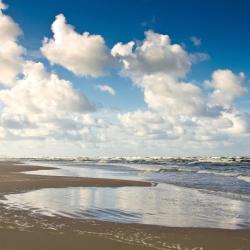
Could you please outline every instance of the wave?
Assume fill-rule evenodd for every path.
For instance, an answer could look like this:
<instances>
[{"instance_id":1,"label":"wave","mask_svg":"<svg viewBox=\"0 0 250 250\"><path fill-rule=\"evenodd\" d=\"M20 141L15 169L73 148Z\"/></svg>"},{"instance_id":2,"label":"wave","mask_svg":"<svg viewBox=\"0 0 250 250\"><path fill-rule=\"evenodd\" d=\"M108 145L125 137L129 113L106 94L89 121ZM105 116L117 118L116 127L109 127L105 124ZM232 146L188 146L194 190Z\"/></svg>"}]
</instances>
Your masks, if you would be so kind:
<instances>
[{"instance_id":1,"label":"wave","mask_svg":"<svg viewBox=\"0 0 250 250\"><path fill-rule=\"evenodd\" d=\"M197 170L188 169L180 168L173 168L165 169L167 168L162 168L157 171L159 173L176 172L184 172L193 173L197 173Z\"/></svg>"},{"instance_id":2,"label":"wave","mask_svg":"<svg viewBox=\"0 0 250 250\"><path fill-rule=\"evenodd\" d=\"M236 172L235 173L231 172L223 172L211 171L205 170L201 170L196 173L205 174L210 174L222 176L231 177L235 177L240 180L247 182L250 182L250 176L246 175L242 175L242 173Z\"/></svg>"},{"instance_id":3,"label":"wave","mask_svg":"<svg viewBox=\"0 0 250 250\"><path fill-rule=\"evenodd\" d=\"M201 165L199 164L206 165L214 164L223 165L233 165L237 164L244 165L250 165L250 157L43 157L39 158L18 158L22 160L45 161L66 161L83 162L116 163L140 164L145 165L169 165L173 164L180 165L182 164L187 165Z\"/></svg>"},{"instance_id":4,"label":"wave","mask_svg":"<svg viewBox=\"0 0 250 250\"><path fill-rule=\"evenodd\" d=\"M232 177L236 177L240 175L240 173L226 172L211 171L207 170L201 170L196 173L203 174L209 174L216 175L225 176Z\"/></svg>"},{"instance_id":5,"label":"wave","mask_svg":"<svg viewBox=\"0 0 250 250\"><path fill-rule=\"evenodd\" d=\"M237 178L240 180L242 180L246 182L250 182L250 176L239 175Z\"/></svg>"},{"instance_id":6,"label":"wave","mask_svg":"<svg viewBox=\"0 0 250 250\"><path fill-rule=\"evenodd\" d=\"M144 165L146 164L130 163L111 163L112 166L121 167L121 166L140 171L154 173L171 173L184 172L188 172L192 173L197 172L197 170L189 168L185 166L175 165L160 165L150 164ZM102 162L101 166L103 164Z\"/></svg>"}]
</instances>

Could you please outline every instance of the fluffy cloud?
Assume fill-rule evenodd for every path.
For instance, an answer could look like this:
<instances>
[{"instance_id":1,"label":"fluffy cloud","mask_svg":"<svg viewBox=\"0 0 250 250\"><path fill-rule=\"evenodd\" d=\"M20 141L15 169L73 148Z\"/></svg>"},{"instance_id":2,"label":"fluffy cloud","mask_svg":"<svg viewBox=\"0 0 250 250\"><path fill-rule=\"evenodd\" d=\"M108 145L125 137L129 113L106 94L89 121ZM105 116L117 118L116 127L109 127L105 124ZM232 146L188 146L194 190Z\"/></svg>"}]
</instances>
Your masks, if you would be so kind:
<instances>
[{"instance_id":1,"label":"fluffy cloud","mask_svg":"<svg viewBox=\"0 0 250 250\"><path fill-rule=\"evenodd\" d=\"M10 17L3 14L2 11L8 7L4 3L0 2L0 83L6 85L13 85L14 82L17 76L20 72L22 67L22 63L23 61L22 56L25 52L24 48L17 43L17 39L21 32L19 27Z\"/></svg>"},{"instance_id":2,"label":"fluffy cloud","mask_svg":"<svg viewBox=\"0 0 250 250\"><path fill-rule=\"evenodd\" d=\"M112 49L111 52L112 56L116 57L117 56L125 57L126 56L130 56L132 55L132 51L135 44L132 40L131 42L130 42L126 44L124 44L120 42L115 45Z\"/></svg>"},{"instance_id":3,"label":"fluffy cloud","mask_svg":"<svg viewBox=\"0 0 250 250\"><path fill-rule=\"evenodd\" d=\"M242 72L237 75L235 74L230 70L216 70L212 75L212 80L210 81L205 81L206 84L214 89L214 90L210 97L211 97L211 103L214 105L231 106L235 98L240 96L246 93L247 89L243 86L242 85L245 79L245 75Z\"/></svg>"},{"instance_id":4,"label":"fluffy cloud","mask_svg":"<svg viewBox=\"0 0 250 250\"><path fill-rule=\"evenodd\" d=\"M0 100L7 106L9 110L22 114L44 113L71 112L83 112L90 111L94 109L93 105L89 103L88 99L74 90L70 82L61 79L54 73L50 74L46 71L42 63L36 63L29 61L24 64L23 79L18 80L13 88L0 91Z\"/></svg>"},{"instance_id":5,"label":"fluffy cloud","mask_svg":"<svg viewBox=\"0 0 250 250\"><path fill-rule=\"evenodd\" d=\"M145 40L133 50L134 43L132 42L124 45L120 43L116 44L112 50L112 54L117 57L119 57L123 64L123 75L128 76L144 91L144 99L150 108L166 114L167 115L185 115L189 116L194 115L202 115L206 113L206 109L204 100L205 98L201 89L194 84L179 80L186 75L191 66L193 58L193 55L189 55L179 44L171 44L170 36L155 33L152 31L145 32Z\"/></svg>"},{"instance_id":6,"label":"fluffy cloud","mask_svg":"<svg viewBox=\"0 0 250 250\"><path fill-rule=\"evenodd\" d=\"M249 114L243 113L236 110L228 110L215 117L207 117L193 118L193 124L190 126L185 128L186 132L184 137L186 142L188 142L191 146L191 142L195 143L199 143L199 146L202 147L212 142L215 147L220 144L229 144L233 145L237 141L241 140L246 142L250 137L249 131L250 133L249 127L250 123ZM182 125L185 126L185 124Z\"/></svg>"},{"instance_id":7,"label":"fluffy cloud","mask_svg":"<svg viewBox=\"0 0 250 250\"><path fill-rule=\"evenodd\" d=\"M97 85L97 88L103 92L105 92L111 95L115 95L116 94L115 90L111 87L107 85Z\"/></svg>"},{"instance_id":8,"label":"fluffy cloud","mask_svg":"<svg viewBox=\"0 0 250 250\"><path fill-rule=\"evenodd\" d=\"M124 114L119 114L118 117L121 122L126 130L128 134L132 134L142 138L155 139L175 139L182 135L183 131L181 127L175 126L168 120L156 113L147 111L146 112L138 111L133 112L129 112Z\"/></svg>"},{"instance_id":9,"label":"fluffy cloud","mask_svg":"<svg viewBox=\"0 0 250 250\"><path fill-rule=\"evenodd\" d=\"M120 58L123 64L124 68L124 74L130 76L134 79L141 79L141 76L148 74L162 73L166 74L175 78L184 77L189 69L191 65L191 60L188 54L180 45L176 44L171 44L171 41L168 35L164 35L156 33L152 31L146 31L145 34L145 39L142 44L137 46L133 53L132 49L135 44L131 42L127 44L123 45L119 43L114 46L112 50L112 54Z\"/></svg>"},{"instance_id":10,"label":"fluffy cloud","mask_svg":"<svg viewBox=\"0 0 250 250\"><path fill-rule=\"evenodd\" d=\"M5 140L42 140L46 139L67 140L80 140L86 137L86 132L90 126L95 126L97 122L92 119L92 124L90 124L90 119L88 113L95 110L95 106L89 102L86 97L75 90L70 82L59 78L55 73L48 73L42 63L37 63L30 61L26 61L23 67L23 78L16 81L15 85L9 89L4 89L0 91L0 101L2 108L0 118L0 126L4 133Z\"/></svg>"},{"instance_id":11,"label":"fluffy cloud","mask_svg":"<svg viewBox=\"0 0 250 250\"><path fill-rule=\"evenodd\" d=\"M173 78L165 74L155 74L144 76L142 82L144 89L144 95L145 101L151 109L157 110L168 115L175 116L175 115L198 116L204 114L206 111L204 100L205 98L200 88L193 84L192 83L178 82Z\"/></svg>"},{"instance_id":12,"label":"fluffy cloud","mask_svg":"<svg viewBox=\"0 0 250 250\"><path fill-rule=\"evenodd\" d=\"M36 128L36 126L30 122L30 121L26 116L22 115L12 114L7 112L3 112L0 117L0 126L5 127L3 128L16 129L32 128Z\"/></svg>"},{"instance_id":13,"label":"fluffy cloud","mask_svg":"<svg viewBox=\"0 0 250 250\"><path fill-rule=\"evenodd\" d=\"M238 111L233 111L235 112L224 112L222 115L223 118L228 120L231 124L224 130L225 132L230 134L237 135L246 134L250 132L250 118L249 114L245 113L242 113Z\"/></svg>"},{"instance_id":14,"label":"fluffy cloud","mask_svg":"<svg viewBox=\"0 0 250 250\"><path fill-rule=\"evenodd\" d=\"M64 15L60 14L56 18L52 25L52 31L54 35L52 39L45 38L42 46L41 51L46 58L53 64L58 64L66 68L74 73L79 76L88 76L97 77L103 75L105 72L105 67L109 64L110 58L109 52L106 46L103 37L99 35L90 35L87 31L82 34L77 33L71 25L67 24Z\"/></svg>"}]
</instances>

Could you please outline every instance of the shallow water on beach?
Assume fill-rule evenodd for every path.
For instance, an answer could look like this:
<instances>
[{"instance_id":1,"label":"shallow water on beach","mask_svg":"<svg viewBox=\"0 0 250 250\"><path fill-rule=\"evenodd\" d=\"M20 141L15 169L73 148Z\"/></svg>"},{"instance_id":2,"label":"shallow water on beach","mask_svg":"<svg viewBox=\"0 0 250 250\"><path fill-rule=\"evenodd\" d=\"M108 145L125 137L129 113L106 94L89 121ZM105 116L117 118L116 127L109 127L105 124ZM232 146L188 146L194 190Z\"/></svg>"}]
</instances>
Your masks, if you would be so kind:
<instances>
[{"instance_id":1,"label":"shallow water on beach","mask_svg":"<svg viewBox=\"0 0 250 250\"><path fill-rule=\"evenodd\" d=\"M179 227L199 227L222 228L229 228L233 229L240 228L250 228L250 218L249 214L250 208L250 203L232 199L217 196L213 194L191 189L184 188L166 184L160 184L155 187L135 187L113 188L73 188L45 189L29 192L22 194L13 194L6 196L7 200L5 202L8 206L21 208L48 215L60 215L86 219L94 219L108 221L127 223L137 223Z\"/></svg>"},{"instance_id":2,"label":"shallow water on beach","mask_svg":"<svg viewBox=\"0 0 250 250\"><path fill-rule=\"evenodd\" d=\"M202 227L235 229L242 228L250 228L250 185L249 181L250 167L248 159L205 159L179 159L135 159L129 159L62 160L51 160L29 161L29 164L58 167L60 169L29 172L27 174L37 174L61 176L75 176L118 179L147 180L158 184L157 186L145 187L101 188L73 188L45 189L19 194L7 195L4 203L11 207L16 207L30 210L37 213L68 216L78 218L103 220L116 222L149 224L179 227Z\"/></svg>"}]
</instances>

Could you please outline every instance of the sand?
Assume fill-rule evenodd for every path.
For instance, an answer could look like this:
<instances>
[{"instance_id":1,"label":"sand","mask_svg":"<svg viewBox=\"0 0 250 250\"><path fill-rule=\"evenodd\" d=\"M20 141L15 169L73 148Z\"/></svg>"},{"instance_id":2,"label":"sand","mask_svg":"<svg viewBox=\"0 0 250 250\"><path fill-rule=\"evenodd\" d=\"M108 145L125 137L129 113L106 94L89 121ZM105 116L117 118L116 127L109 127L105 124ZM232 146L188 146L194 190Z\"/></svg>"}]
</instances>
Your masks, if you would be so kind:
<instances>
[{"instance_id":1,"label":"sand","mask_svg":"<svg viewBox=\"0 0 250 250\"><path fill-rule=\"evenodd\" d=\"M194 250L250 250L250 230L235 230L196 228L173 228L147 225L115 223L90 220L83 220L61 217L51 217L37 214L30 211L25 211L18 208L9 209L0 203L0 250L7 250L74 250L82 249L91 250L125 250L136 249L140 250L145 249ZM70 187L111 187L134 186L151 186L151 183L138 181L116 180L92 178L84 178L30 175L26 175L20 172L31 170L47 169L48 168L33 166L17 165L13 162L0 162L0 198L3 198L4 194L16 193L45 188Z\"/></svg>"}]
</instances>

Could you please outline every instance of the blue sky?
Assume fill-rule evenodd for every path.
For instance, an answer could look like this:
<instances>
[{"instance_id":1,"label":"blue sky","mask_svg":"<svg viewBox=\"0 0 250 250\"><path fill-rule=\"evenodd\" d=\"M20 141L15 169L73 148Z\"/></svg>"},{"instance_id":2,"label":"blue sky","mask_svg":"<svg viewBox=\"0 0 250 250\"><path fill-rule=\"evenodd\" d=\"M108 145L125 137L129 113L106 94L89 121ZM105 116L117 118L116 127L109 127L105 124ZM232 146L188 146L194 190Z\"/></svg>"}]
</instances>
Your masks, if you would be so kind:
<instances>
[{"instance_id":1,"label":"blue sky","mask_svg":"<svg viewBox=\"0 0 250 250\"><path fill-rule=\"evenodd\" d=\"M82 134L84 129L89 129L94 135L99 133L110 139L110 127L106 123L112 122L120 127L124 126L123 131L129 130L124 134L116 134L122 138L127 138L128 134L135 143L131 151L125 148L114 154L129 154L133 152L146 155L158 153L159 150L152 151L155 145L163 145L159 154L202 154L206 152L213 154L232 154L236 148L241 148L235 154L248 154L246 147L249 134L250 123L249 115L250 111L249 86L250 25L249 16L250 3L246 1L164 1L156 0L124 1L62 1L38 1L24 0L20 1L6 0L5 3L10 7L2 11L4 16L9 16L16 25L23 31L21 36L12 35L14 42L27 50L26 54L21 55L24 65L27 60L43 63L46 71L55 73L60 78L71 82L74 91L81 93L92 103L96 106L96 111L90 114L96 119L102 118L108 114L105 122L108 131L98 131L98 126L90 127L83 125L81 132L69 130L70 135L80 133L77 143L83 148L88 148L87 154L99 154L99 148L110 155L117 142L113 141L111 146L104 146L104 139L96 138L87 142ZM58 14L62 14L66 19L64 25L70 24L75 27L75 31L79 36L84 32L89 32L91 36L95 34L103 38L109 56L116 44L120 43L124 45L131 41L135 42L131 55L125 57L118 53L115 57L115 63L108 65L105 75L91 76L85 72L77 73L69 69L72 65L65 64L61 58L54 58L55 54L46 48L43 53L39 50L45 46L41 43L45 37L52 39L55 34L50 28ZM140 59L140 55L136 53L149 38L143 32L150 30L155 34L169 35L171 42L158 49L171 49L173 44L178 44L187 58L183 62L191 65L183 67L182 72L177 76L167 69L172 67L170 59L166 58L159 63L159 68L149 74L145 68L139 72L138 67L145 67ZM15 138L17 133L11 128L2 126L4 133L10 134L22 145L41 145L44 138L32 141L34 130L31 138ZM193 107L188 111L175 109L178 114L173 114L174 108L167 105L177 105L190 93L190 99L197 95L192 102ZM21 112L15 113L19 120L23 117L30 123L39 128L45 123L33 115ZM56 141L55 147L59 148L60 140L66 141L72 154L80 154L78 150L72 149L73 141L65 139L68 135L60 135L60 139L50 138ZM156 93L156 89L169 88L178 89L183 87L183 92L171 95L161 92ZM151 77L155 82L159 74L164 75L164 83L159 83L158 87L145 82L145 78ZM190 131L196 128L202 131L197 137L203 137L208 139L197 140L194 144ZM109 86L115 91L115 95L100 91L99 85ZM7 146L6 154L14 154L10 140L7 136L4 140ZM127 60L131 65L135 63L135 68L128 70L122 66L123 60ZM2 100L3 114L11 109L6 99ZM185 148L178 150L179 145L183 145L183 141L192 144L192 149ZM212 74L218 70L228 70L219 73L215 81L212 81ZM193 63L191 56L197 57L202 54L204 59ZM187 93L182 83L192 83ZM78 121L80 117L68 118L69 112L61 117ZM72 41L72 48L68 55L70 59L74 59L72 52L74 45ZM207 130L219 131L214 134L204 135ZM216 108L217 115L213 115L213 120L208 122L209 118ZM2 81L2 88L9 88L10 84ZM163 121L156 125L153 115ZM146 143L149 148L144 151L139 148ZM52 149L53 154L63 154L60 150ZM16 79L21 80L22 72L18 72ZM191 105L188 98L182 105ZM221 145L225 146L224 150L216 152ZM49 131L46 137L47 141L53 132ZM241 80L240 72L244 72L244 80ZM240 138L235 147L235 136ZM168 138L158 143L159 137L164 138ZM215 127L205 127L213 122ZM166 71L160 69L166 63ZM11 87L20 84L11 82ZM54 47L53 41L46 43ZM203 106L203 112L199 109L198 105ZM210 81L210 87L203 82ZM196 40L197 44L192 41L192 37ZM169 76L173 82L169 83ZM149 119L154 120L151 125ZM48 122L49 128L53 124ZM170 145L165 152L166 145ZM161 37L154 36L155 40ZM134 120L134 125L129 119ZM171 133L175 134L174 140ZM152 64L152 69L156 66Z\"/></svg>"}]
</instances>

